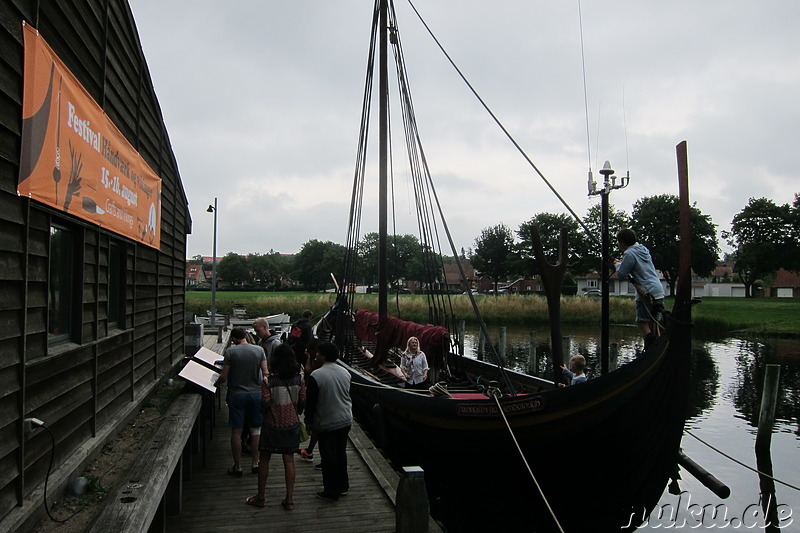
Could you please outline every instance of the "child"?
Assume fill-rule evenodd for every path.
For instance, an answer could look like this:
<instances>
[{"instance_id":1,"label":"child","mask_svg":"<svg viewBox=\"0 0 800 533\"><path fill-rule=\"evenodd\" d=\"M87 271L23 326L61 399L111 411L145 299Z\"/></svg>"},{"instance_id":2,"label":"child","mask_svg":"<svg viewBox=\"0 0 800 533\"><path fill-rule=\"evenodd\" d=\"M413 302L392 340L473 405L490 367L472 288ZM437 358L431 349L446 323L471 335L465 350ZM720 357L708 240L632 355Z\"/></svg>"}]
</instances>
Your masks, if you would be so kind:
<instances>
[{"instance_id":1,"label":"child","mask_svg":"<svg viewBox=\"0 0 800 533\"><path fill-rule=\"evenodd\" d=\"M587 377L584 372L586 365L586 361L583 355L578 354L573 356L569 359L569 370L562 364L563 374L569 381L569 385L573 385L587 381Z\"/></svg>"}]
</instances>

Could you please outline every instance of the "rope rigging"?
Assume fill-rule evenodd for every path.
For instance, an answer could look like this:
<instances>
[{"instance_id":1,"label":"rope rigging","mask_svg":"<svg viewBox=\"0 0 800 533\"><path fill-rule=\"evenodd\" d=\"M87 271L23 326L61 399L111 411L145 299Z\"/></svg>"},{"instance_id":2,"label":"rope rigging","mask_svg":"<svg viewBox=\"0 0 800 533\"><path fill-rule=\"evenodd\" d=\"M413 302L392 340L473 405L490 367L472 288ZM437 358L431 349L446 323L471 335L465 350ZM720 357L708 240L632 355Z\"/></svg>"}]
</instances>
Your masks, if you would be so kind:
<instances>
[{"instance_id":1,"label":"rope rigging","mask_svg":"<svg viewBox=\"0 0 800 533\"><path fill-rule=\"evenodd\" d=\"M693 434L690 430L686 429L684 432L697 440L712 450L726 458L747 469L759 475L770 479L775 482L795 490L800 491L800 487L790 484L763 472L744 463L724 452L697 436Z\"/></svg>"},{"instance_id":2,"label":"rope rigging","mask_svg":"<svg viewBox=\"0 0 800 533\"><path fill-rule=\"evenodd\" d=\"M597 239L587 226L539 169L479 94L459 68L425 21L411 0L408 0L409 4L437 46L465 84L512 144L546 185L584 230L588 236L597 242Z\"/></svg>"},{"instance_id":3,"label":"rope rigging","mask_svg":"<svg viewBox=\"0 0 800 533\"><path fill-rule=\"evenodd\" d=\"M387 28L380 28L380 2L376 0L371 33L359 138L351 203L343 278L338 299L346 299L349 309L353 309L354 293L347 287L357 279L357 264L364 251L358 252L364 198L367 150L369 134L369 121L372 105L375 66L380 32L388 30L393 55L400 112L411 185L414 195L414 210L416 214L420 246L423 252L421 266L425 279L430 280L425 291L428 300L429 324L445 326L450 333L452 347L461 347L453 304L448 294L441 240L446 237L460 274L461 281L466 283L466 275L446 221L436 192L418 131L400 36L397 27L397 21L393 3L389 2ZM396 234L393 249L394 270L389 277L394 283L398 277L397 267L400 257L400 247ZM392 219L395 230L397 226L394 196L394 175L390 168ZM505 373L494 346L490 343L491 352L499 364L509 391L514 392L514 387ZM472 305L487 338L489 337L473 296L469 295ZM388 135L388 159L394 162L394 148ZM386 122L391 124L387 97Z\"/></svg>"}]
</instances>

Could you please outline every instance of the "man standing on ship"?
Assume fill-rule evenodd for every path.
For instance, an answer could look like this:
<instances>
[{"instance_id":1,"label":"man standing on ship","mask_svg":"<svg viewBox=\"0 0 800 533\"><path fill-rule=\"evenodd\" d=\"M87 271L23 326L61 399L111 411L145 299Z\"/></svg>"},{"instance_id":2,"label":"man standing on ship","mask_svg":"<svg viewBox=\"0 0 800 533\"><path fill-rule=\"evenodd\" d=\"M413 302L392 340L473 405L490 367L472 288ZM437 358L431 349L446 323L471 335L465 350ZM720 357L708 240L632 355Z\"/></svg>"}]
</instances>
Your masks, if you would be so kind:
<instances>
[{"instance_id":1,"label":"man standing on ship","mask_svg":"<svg viewBox=\"0 0 800 533\"><path fill-rule=\"evenodd\" d=\"M637 325L644 340L646 349L655 340L657 336L654 330L655 323L663 307L664 292L662 284L655 269L650 252L643 244L637 242L636 234L632 229L626 228L619 231L617 235L618 246L623 253L622 259L614 261L617 275L621 279L630 279L642 289L637 288L635 296Z\"/></svg>"}]
</instances>

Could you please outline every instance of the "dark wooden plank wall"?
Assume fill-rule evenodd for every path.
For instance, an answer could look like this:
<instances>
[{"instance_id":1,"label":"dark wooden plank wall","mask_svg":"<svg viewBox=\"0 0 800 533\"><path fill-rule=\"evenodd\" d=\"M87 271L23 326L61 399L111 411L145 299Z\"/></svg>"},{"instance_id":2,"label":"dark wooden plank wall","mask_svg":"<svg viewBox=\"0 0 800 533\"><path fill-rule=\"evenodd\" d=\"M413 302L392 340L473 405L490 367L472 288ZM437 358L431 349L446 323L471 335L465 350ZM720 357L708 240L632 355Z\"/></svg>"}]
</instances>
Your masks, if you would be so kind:
<instances>
[{"instance_id":1,"label":"dark wooden plank wall","mask_svg":"<svg viewBox=\"0 0 800 533\"><path fill-rule=\"evenodd\" d=\"M29 438L23 434L23 419L31 416L43 419L56 437L56 466L107 424L119 420L114 415L132 402L137 402L181 359L183 350L184 276L186 237L191 225L186 198L129 6L125 0L3 0L0 4L0 521L44 481L50 450L49 436L39 431ZM160 250L131 241L16 195L22 115L23 59L22 19L34 26L137 150L162 179L162 229ZM75 230L80 280L77 290L79 315L73 341L48 346L47 305L50 224L57 221ZM109 260L112 241L122 249L125 290L121 322L113 329L108 322Z\"/></svg>"}]
</instances>

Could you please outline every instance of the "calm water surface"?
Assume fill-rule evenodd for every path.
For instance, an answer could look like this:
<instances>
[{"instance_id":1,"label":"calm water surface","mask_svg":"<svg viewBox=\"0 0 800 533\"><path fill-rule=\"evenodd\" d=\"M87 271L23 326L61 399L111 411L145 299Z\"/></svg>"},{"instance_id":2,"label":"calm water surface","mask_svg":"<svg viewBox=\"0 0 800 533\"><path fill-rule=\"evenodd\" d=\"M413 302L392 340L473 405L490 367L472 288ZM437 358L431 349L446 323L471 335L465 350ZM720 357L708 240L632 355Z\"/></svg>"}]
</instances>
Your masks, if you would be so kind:
<instances>
[{"instance_id":1,"label":"calm water surface","mask_svg":"<svg viewBox=\"0 0 800 533\"><path fill-rule=\"evenodd\" d=\"M795 487L800 486L800 340L747 340L730 338L721 340L694 340L690 410L682 445L687 455L731 488L731 497L721 500L691 475L681 469L676 495L666 489L658 506L639 530L684 529L714 529L760 531L800 531L800 491L775 482L774 500L777 505L773 519L782 529L764 528L759 475L724 456L721 452L752 468L757 468L755 443L766 364L779 364L781 369L776 417L772 438L771 457L774 477ZM569 354L581 353L589 356L587 373L590 378L601 374L598 359L599 344L598 331L587 332L575 329L564 329L563 334L570 339ZM512 368L526 372L529 364L530 330L521 328L507 328L507 357ZM632 327L611 327L610 342L618 347L617 365L629 361L642 346L637 330ZM534 331L539 375L551 377L549 330ZM467 331L465 343L467 354L477 356L477 334ZM489 328L489 333L496 343L500 328ZM720 450L713 450L697 438Z\"/></svg>"}]
</instances>

